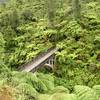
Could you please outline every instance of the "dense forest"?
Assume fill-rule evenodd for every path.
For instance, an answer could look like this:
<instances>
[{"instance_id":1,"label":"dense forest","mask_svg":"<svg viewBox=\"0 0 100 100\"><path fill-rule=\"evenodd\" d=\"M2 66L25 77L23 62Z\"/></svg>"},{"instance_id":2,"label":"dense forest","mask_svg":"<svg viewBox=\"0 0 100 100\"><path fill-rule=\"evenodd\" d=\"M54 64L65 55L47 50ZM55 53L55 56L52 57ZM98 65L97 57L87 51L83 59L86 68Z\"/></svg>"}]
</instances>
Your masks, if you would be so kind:
<instances>
[{"instance_id":1,"label":"dense forest","mask_svg":"<svg viewBox=\"0 0 100 100\"><path fill-rule=\"evenodd\" d=\"M0 100L100 100L100 0L0 0ZM22 72L18 71L22 65L27 63L31 61L37 56L42 53L47 51L48 49L56 46L57 50L55 54L56 61L54 65L53 69L50 70L44 67L39 69L34 73L28 72Z\"/></svg>"}]
</instances>

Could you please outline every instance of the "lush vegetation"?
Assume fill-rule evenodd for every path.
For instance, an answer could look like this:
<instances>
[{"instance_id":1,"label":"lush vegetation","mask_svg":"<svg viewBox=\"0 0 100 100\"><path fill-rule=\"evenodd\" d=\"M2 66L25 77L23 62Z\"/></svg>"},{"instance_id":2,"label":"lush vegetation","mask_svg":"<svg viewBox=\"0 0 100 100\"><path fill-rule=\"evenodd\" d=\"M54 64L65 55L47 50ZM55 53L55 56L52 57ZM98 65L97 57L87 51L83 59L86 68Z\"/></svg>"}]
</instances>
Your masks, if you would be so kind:
<instances>
[{"instance_id":1,"label":"lush vegetation","mask_svg":"<svg viewBox=\"0 0 100 100\"><path fill-rule=\"evenodd\" d=\"M6 2L2 2L0 5L0 88L0 100L48 100L64 100L100 100L100 1L98 0L9 0ZM25 73L16 71L21 65L30 61L35 57L41 53L46 51L53 46L55 46L59 49L56 53L56 63L52 71L53 72L43 69L39 70L35 73Z\"/></svg>"},{"instance_id":2,"label":"lush vegetation","mask_svg":"<svg viewBox=\"0 0 100 100\"><path fill-rule=\"evenodd\" d=\"M8 100L47 100L48 97L48 100L67 100L65 99L72 100L99 100L100 98L100 85L96 85L91 88L90 88L87 86L82 86L78 85L74 86L73 90L70 94L70 91L66 88L62 86L55 86L54 81L54 76L51 74L35 73L36 74L28 73L24 73L14 72L16 71L11 72L6 68L5 68L6 70L0 73L5 74L4 77L1 77L2 81L0 81L0 87L1 85L0 94L0 100L6 100L5 98L10 98Z\"/></svg>"}]
</instances>

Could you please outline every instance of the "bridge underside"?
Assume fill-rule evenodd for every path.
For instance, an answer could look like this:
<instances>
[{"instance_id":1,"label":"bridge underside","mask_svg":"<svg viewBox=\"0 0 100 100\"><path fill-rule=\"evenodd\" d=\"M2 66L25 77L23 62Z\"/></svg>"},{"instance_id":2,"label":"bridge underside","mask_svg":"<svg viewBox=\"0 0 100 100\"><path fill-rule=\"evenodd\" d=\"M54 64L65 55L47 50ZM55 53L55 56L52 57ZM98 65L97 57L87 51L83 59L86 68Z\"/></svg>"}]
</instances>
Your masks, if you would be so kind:
<instances>
[{"instance_id":1,"label":"bridge underside","mask_svg":"<svg viewBox=\"0 0 100 100\"><path fill-rule=\"evenodd\" d=\"M53 68L55 61L55 57L52 57L49 59L48 60L44 65L49 67L52 68Z\"/></svg>"}]
</instances>

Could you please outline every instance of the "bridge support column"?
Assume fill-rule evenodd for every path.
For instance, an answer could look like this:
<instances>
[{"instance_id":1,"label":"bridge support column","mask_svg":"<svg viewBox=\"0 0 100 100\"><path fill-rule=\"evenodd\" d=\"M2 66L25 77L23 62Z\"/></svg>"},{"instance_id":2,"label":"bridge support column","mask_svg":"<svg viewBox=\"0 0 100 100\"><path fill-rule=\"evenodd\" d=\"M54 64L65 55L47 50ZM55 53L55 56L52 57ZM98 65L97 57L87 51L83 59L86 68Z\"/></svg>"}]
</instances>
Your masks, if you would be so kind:
<instances>
[{"instance_id":1,"label":"bridge support column","mask_svg":"<svg viewBox=\"0 0 100 100\"><path fill-rule=\"evenodd\" d=\"M54 56L49 59L48 60L45 65L46 66L47 66L53 69L55 62L55 57Z\"/></svg>"}]
</instances>

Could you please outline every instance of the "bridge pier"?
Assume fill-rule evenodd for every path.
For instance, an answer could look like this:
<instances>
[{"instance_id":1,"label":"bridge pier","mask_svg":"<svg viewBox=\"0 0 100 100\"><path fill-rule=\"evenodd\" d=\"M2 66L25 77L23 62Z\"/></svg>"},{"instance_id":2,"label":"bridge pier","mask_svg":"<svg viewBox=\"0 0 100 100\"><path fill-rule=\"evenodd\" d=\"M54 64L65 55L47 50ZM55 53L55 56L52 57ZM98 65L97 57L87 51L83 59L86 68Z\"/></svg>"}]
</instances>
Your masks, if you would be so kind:
<instances>
[{"instance_id":1,"label":"bridge pier","mask_svg":"<svg viewBox=\"0 0 100 100\"><path fill-rule=\"evenodd\" d=\"M48 60L44 65L52 69L53 69L55 62L55 56L52 56L52 57L48 59Z\"/></svg>"}]
</instances>

